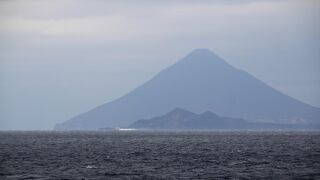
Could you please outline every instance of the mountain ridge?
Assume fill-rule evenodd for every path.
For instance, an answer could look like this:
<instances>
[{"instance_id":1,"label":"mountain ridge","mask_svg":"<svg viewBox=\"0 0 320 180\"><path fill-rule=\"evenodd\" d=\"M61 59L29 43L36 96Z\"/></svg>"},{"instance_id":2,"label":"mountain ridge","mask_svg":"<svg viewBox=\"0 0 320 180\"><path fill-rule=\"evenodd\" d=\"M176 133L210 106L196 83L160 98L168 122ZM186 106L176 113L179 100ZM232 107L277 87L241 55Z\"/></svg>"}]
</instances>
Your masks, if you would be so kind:
<instances>
[{"instance_id":1,"label":"mountain ridge","mask_svg":"<svg viewBox=\"0 0 320 180\"><path fill-rule=\"evenodd\" d=\"M243 119L237 118L222 117L210 111L206 111L200 114L196 114L186 110L179 108L177 108L161 116L159 116L149 119L141 119L136 121L127 127L127 128L135 130L165 130L163 131L172 130L220 130L292 130L302 128L296 125L284 124L260 123L249 122ZM307 129L311 129L314 127L304 125L301 127Z\"/></svg>"}]
</instances>

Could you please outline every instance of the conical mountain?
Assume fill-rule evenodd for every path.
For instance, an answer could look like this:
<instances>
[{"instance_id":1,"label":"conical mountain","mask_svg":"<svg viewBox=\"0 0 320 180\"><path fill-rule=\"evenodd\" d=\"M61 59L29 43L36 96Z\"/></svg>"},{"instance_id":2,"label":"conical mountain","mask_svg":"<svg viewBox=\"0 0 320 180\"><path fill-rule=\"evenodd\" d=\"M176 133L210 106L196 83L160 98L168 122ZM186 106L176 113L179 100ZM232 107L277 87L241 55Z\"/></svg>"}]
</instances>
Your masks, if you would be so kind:
<instances>
[{"instance_id":1,"label":"conical mountain","mask_svg":"<svg viewBox=\"0 0 320 180\"><path fill-rule=\"evenodd\" d=\"M139 119L155 117L164 114L177 107L183 108L193 112L198 113L209 110L222 116L240 118L252 121L259 121L281 123L312 123L319 124L320 116L320 109L303 103L280 92L272 88L244 71L234 68L212 52L207 49L196 49L175 64L161 71L153 78L124 96L79 115L63 123L56 125L55 129L63 130L74 129L96 129L106 127L111 127L126 126Z\"/></svg>"}]
</instances>

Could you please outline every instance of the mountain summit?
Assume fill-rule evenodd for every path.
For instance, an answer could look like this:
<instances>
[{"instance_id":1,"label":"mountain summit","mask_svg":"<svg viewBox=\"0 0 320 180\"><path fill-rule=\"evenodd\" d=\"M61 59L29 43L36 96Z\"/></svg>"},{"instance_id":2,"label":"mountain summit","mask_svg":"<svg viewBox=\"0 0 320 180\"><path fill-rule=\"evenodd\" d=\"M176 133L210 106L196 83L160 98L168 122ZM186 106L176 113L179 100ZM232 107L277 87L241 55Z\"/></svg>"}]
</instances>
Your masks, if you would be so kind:
<instances>
[{"instance_id":1,"label":"mountain summit","mask_svg":"<svg viewBox=\"0 0 320 180\"><path fill-rule=\"evenodd\" d=\"M104 104L85 113L79 115L63 123L55 125L55 129L60 130L80 130L97 129L103 127L112 127L127 126L136 120L154 117L168 112L176 107L180 107L198 113L209 110L226 117L242 118L251 121L278 123L311 124L319 124L320 116L320 109L303 103L280 92L274 89L247 73L233 67L208 49L196 49L173 65L163 70L150 80L140 86L129 93L111 102Z\"/></svg>"}]
</instances>

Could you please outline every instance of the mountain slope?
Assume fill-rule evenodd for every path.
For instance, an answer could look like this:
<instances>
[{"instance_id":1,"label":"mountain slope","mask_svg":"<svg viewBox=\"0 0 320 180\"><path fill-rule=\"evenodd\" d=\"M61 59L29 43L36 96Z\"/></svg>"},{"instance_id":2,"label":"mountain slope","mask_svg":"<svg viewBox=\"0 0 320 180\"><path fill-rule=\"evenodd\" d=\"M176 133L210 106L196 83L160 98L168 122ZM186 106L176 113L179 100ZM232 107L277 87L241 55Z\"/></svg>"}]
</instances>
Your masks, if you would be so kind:
<instances>
[{"instance_id":1,"label":"mountain slope","mask_svg":"<svg viewBox=\"0 0 320 180\"><path fill-rule=\"evenodd\" d=\"M63 123L56 125L55 129L59 130L80 129L95 129L103 127L111 127L126 126L138 119L155 117L170 111L176 107L184 108L192 111L198 113L208 110L214 111L220 115L230 117L242 118L253 121L260 121L282 123L319 123L320 115L320 109L303 103L295 99L281 93L265 84L249 74L233 67L207 49L197 49L173 65L163 70L150 80L124 96L111 102L107 103L75 117Z\"/></svg>"}]
</instances>

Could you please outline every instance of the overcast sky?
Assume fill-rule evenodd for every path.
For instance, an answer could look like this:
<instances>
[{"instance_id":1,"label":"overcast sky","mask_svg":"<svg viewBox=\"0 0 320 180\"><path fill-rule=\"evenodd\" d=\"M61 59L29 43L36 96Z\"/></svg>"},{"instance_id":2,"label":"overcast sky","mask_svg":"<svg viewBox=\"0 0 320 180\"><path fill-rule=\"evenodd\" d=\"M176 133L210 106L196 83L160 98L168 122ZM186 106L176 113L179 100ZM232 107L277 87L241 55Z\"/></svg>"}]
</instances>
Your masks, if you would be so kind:
<instances>
[{"instance_id":1,"label":"overcast sky","mask_svg":"<svg viewBox=\"0 0 320 180\"><path fill-rule=\"evenodd\" d=\"M201 47L208 48L223 58L232 65L246 71L280 91L306 103L320 107L320 1L316 0L211 0L198 1L194 0L129 1L75 0L1 0L0 5L0 129L13 130L51 129L55 123L63 121L123 95L152 77L162 69L174 63L194 49Z\"/></svg>"}]
</instances>

